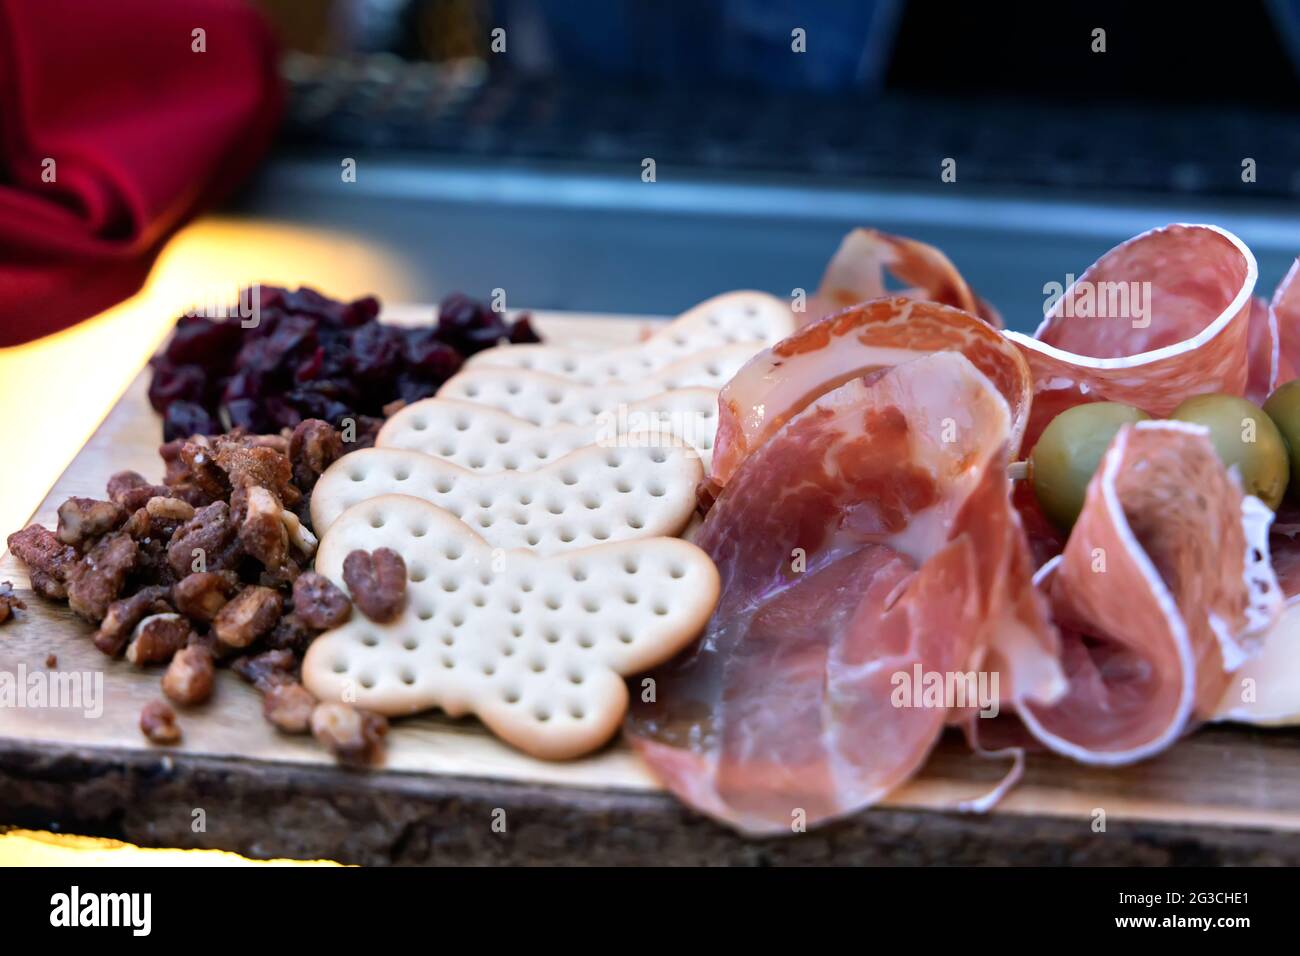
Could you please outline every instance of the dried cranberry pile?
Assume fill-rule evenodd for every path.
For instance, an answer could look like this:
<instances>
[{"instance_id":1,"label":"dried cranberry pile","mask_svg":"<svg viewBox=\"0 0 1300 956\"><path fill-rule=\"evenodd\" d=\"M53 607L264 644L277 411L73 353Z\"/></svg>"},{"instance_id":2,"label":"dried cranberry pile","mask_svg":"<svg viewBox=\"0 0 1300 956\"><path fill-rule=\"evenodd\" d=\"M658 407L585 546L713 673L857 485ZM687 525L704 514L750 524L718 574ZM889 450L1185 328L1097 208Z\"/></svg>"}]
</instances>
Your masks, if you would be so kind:
<instances>
[{"instance_id":1,"label":"dried cranberry pile","mask_svg":"<svg viewBox=\"0 0 1300 956\"><path fill-rule=\"evenodd\" d=\"M520 343L539 341L526 315L509 324L503 315L459 292L443 300L436 325L406 329L378 322L380 304L373 296L341 303L306 287L294 291L261 285L256 326L245 328L235 309L231 318L181 317L165 350L151 361L154 370L149 392L150 403L164 418L164 440L242 429L249 433L274 433L314 417L340 427L350 418L361 436L373 431L394 403L409 403L432 395L461 365L465 357L505 341Z\"/></svg>"}]
</instances>

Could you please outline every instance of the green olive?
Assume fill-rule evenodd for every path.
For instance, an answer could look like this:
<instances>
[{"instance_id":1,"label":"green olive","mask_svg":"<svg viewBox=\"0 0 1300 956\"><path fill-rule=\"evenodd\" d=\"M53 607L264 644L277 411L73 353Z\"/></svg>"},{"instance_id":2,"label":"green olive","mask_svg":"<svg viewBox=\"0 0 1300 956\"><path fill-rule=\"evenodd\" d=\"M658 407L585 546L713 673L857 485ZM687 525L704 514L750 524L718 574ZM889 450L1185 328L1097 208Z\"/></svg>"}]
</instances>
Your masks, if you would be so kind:
<instances>
[{"instance_id":1,"label":"green olive","mask_svg":"<svg viewBox=\"0 0 1300 956\"><path fill-rule=\"evenodd\" d=\"M1123 425L1149 419L1148 415L1139 409L1119 403L1099 402L1072 407L1055 417L1043 432L1030 456L1030 469L1034 491L1044 513L1061 531L1069 531L1082 509L1087 486L1112 440Z\"/></svg>"},{"instance_id":2,"label":"green olive","mask_svg":"<svg viewBox=\"0 0 1300 956\"><path fill-rule=\"evenodd\" d=\"M1271 508L1276 509L1287 487L1290 471L1287 447L1279 430L1270 417L1259 407L1246 399L1224 394L1206 394L1190 398L1181 403L1169 417L1173 419L1201 424L1209 428L1211 441L1224 464L1238 469L1243 489L1259 498Z\"/></svg>"},{"instance_id":3,"label":"green olive","mask_svg":"<svg viewBox=\"0 0 1300 956\"><path fill-rule=\"evenodd\" d=\"M1300 380L1294 380L1277 388L1264 404L1263 409L1277 427L1287 446L1291 474L1300 474ZM1292 490L1293 497L1300 489L1300 483L1297 488Z\"/></svg>"}]
</instances>

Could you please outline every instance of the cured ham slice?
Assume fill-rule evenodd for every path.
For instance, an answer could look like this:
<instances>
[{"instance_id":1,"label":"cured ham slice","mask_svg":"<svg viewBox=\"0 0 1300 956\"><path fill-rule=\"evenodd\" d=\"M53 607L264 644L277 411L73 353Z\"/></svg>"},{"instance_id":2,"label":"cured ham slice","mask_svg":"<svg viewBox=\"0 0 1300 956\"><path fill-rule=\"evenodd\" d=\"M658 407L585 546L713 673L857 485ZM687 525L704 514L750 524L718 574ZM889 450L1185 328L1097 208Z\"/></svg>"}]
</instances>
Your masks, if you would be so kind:
<instances>
[{"instance_id":1,"label":"cured ham slice","mask_svg":"<svg viewBox=\"0 0 1300 956\"><path fill-rule=\"evenodd\" d=\"M1015 421L1000 390L965 354L946 350L840 384L791 415L742 461L694 538L713 558L722 578L722 597L699 643L654 674L654 701L638 700L628 718L631 741L669 788L694 808L751 833L789 832L793 822L816 823L875 803L918 770L946 725L971 720L970 697L928 705L895 694L916 674L1000 674L999 698L1015 704L1031 697L1050 703L1064 691L1058 648L1041 596L1034 590L1025 539L1010 503L1006 469Z\"/></svg>"},{"instance_id":2,"label":"cured ham slice","mask_svg":"<svg viewBox=\"0 0 1300 956\"><path fill-rule=\"evenodd\" d=\"M847 381L942 350L962 353L994 386L1010 407L1011 425L1008 442L1012 455L1018 451L1030 409L1031 381L1027 364L1016 347L986 323L958 309L938 304L894 296L856 305L815 322L749 360L719 394L719 423L710 479L718 488L726 484L744 459L810 403Z\"/></svg>"},{"instance_id":3,"label":"cured ham slice","mask_svg":"<svg viewBox=\"0 0 1300 956\"><path fill-rule=\"evenodd\" d=\"M997 329L1003 325L997 311L973 292L950 260L938 249L925 243L859 227L848 234L829 263L807 315L809 321L871 299L894 296L925 300L955 307L980 317ZM886 275L910 287L903 290L889 289L886 284Z\"/></svg>"},{"instance_id":4,"label":"cured ham slice","mask_svg":"<svg viewBox=\"0 0 1300 956\"><path fill-rule=\"evenodd\" d=\"M1165 416L1190 395L1212 392L1244 395L1247 382L1248 325L1258 268L1252 254L1236 236L1215 226L1176 224L1144 233L1110 250L1067 289L1032 338L1017 332L1005 333L1025 352L1034 380L1034 409L1026 437L1030 447L1054 414L1080 402L1106 400L1138 406L1154 416Z\"/></svg>"},{"instance_id":5,"label":"cured ham slice","mask_svg":"<svg viewBox=\"0 0 1300 956\"><path fill-rule=\"evenodd\" d=\"M1161 751L1197 722L1215 714L1232 672L1254 654L1280 611L1281 595L1267 557L1267 536L1272 514L1258 499L1243 495L1218 458L1203 427L1180 422L1150 421L1124 427L1114 439L1088 489L1085 504L1062 554L1043 567L1038 576L1063 640L1063 665L1069 681L1069 692L1052 706L1030 703L1019 712L1029 730L1052 749L1086 763L1122 765Z\"/></svg>"}]
</instances>

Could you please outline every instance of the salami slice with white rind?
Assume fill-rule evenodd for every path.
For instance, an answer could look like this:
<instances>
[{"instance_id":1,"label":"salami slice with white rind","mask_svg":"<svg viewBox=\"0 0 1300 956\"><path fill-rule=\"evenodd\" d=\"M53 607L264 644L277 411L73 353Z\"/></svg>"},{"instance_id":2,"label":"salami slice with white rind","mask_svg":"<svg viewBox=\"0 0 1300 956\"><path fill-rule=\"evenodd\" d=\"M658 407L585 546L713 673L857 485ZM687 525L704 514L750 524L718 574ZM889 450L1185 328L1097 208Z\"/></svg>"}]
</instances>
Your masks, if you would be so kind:
<instances>
[{"instance_id":1,"label":"salami slice with white rind","mask_svg":"<svg viewBox=\"0 0 1300 956\"><path fill-rule=\"evenodd\" d=\"M1090 401L1114 401L1136 406L1155 416L1165 416L1190 395L1215 392L1243 395L1246 389L1249 315L1258 272L1254 256L1236 235L1214 226L1176 224L1146 232L1110 250L1069 286L1032 337L1014 331L1005 334L1023 350L1033 375L1035 409L1026 435L1030 447L1052 416L1072 405Z\"/></svg>"}]
</instances>

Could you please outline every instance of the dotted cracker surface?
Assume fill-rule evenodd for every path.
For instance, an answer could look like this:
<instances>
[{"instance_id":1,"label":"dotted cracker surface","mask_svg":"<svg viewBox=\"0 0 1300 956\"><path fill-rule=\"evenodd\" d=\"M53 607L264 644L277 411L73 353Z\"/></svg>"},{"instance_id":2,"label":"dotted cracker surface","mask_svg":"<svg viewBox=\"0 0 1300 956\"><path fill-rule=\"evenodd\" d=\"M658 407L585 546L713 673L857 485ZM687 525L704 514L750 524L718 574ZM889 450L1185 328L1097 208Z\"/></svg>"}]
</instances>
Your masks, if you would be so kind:
<instances>
[{"instance_id":1,"label":"dotted cracker surface","mask_svg":"<svg viewBox=\"0 0 1300 956\"><path fill-rule=\"evenodd\" d=\"M642 401L604 408L594 420L578 425L542 426L518 416L483 405L438 396L410 404L388 419L378 435L375 446L406 449L437 457L474 471L533 471L583 446L628 447L681 443L695 450L707 471L710 464L717 423L717 393L701 387L662 392Z\"/></svg>"},{"instance_id":2,"label":"dotted cracker surface","mask_svg":"<svg viewBox=\"0 0 1300 956\"><path fill-rule=\"evenodd\" d=\"M613 408L643 401L672 390L701 387L717 392L754 354L748 345L728 347L703 353L668 366L636 381L587 385L550 373L522 369L479 367L466 369L446 381L437 396L491 407L541 426L591 423Z\"/></svg>"},{"instance_id":3,"label":"dotted cracker surface","mask_svg":"<svg viewBox=\"0 0 1300 956\"><path fill-rule=\"evenodd\" d=\"M393 448L373 448L356 451L336 461L319 479L311 498L312 525L323 534L347 508L382 494L403 494L425 499L461 519L494 547L527 548L544 555L609 541L677 535L687 524L695 510L696 488L704 473L697 454L681 445L631 448L587 445L532 471L477 472L419 452Z\"/></svg>"},{"instance_id":4,"label":"dotted cracker surface","mask_svg":"<svg viewBox=\"0 0 1300 956\"><path fill-rule=\"evenodd\" d=\"M575 757L598 747L616 733L627 707L628 693L623 679L664 662L687 645L701 630L716 603L720 581L711 560L692 544L668 537L602 544L546 558L524 550L496 550L457 518L419 498L386 494L349 508L335 521L321 541L316 569L342 587L343 558L354 549L392 548L404 557L409 577L405 609L394 622L376 625L354 608L348 623L320 636L310 647L303 664L303 683L320 700L346 699L386 715L406 715L438 706L452 716L474 713L502 739L535 756L554 759Z\"/></svg>"},{"instance_id":5,"label":"dotted cracker surface","mask_svg":"<svg viewBox=\"0 0 1300 956\"><path fill-rule=\"evenodd\" d=\"M467 368L506 367L544 372L589 385L636 381L699 353L737 345L746 358L795 332L794 316L788 303L765 293L744 291L716 296L689 310L641 343L620 348L584 349L546 344L503 346L480 352L467 362ZM721 387L726 379L690 383Z\"/></svg>"}]
</instances>

